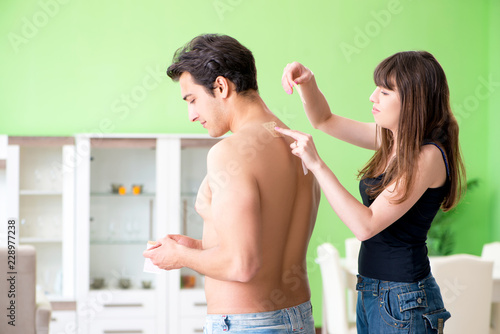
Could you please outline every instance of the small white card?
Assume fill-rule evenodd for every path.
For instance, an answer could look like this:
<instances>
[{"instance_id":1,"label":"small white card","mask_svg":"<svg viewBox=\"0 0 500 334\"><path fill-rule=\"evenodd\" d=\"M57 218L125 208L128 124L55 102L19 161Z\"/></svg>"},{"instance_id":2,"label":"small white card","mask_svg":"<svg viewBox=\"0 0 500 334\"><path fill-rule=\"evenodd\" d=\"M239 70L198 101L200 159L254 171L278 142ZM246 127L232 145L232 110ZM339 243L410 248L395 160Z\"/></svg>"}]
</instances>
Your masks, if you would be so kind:
<instances>
[{"instance_id":1,"label":"small white card","mask_svg":"<svg viewBox=\"0 0 500 334\"><path fill-rule=\"evenodd\" d=\"M149 273L160 273L161 271L161 269L157 267L157 266L153 264L150 258L145 258L144 266L143 271ZM147 249L153 248L155 246L156 242L152 242L150 240L147 244Z\"/></svg>"}]
</instances>

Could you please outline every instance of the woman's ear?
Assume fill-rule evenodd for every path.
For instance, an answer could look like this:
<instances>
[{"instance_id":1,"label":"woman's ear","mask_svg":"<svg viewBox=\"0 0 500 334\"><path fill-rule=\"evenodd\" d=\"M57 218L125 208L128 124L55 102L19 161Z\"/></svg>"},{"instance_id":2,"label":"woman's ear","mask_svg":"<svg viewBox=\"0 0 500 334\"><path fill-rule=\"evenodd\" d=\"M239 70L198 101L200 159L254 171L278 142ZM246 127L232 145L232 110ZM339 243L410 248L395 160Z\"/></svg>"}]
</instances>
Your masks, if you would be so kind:
<instances>
[{"instance_id":1,"label":"woman's ear","mask_svg":"<svg viewBox=\"0 0 500 334\"><path fill-rule=\"evenodd\" d=\"M226 98L228 97L230 93L231 87L230 83L228 79L222 76L218 76L215 80L214 84L214 88L220 94L222 98Z\"/></svg>"}]
</instances>

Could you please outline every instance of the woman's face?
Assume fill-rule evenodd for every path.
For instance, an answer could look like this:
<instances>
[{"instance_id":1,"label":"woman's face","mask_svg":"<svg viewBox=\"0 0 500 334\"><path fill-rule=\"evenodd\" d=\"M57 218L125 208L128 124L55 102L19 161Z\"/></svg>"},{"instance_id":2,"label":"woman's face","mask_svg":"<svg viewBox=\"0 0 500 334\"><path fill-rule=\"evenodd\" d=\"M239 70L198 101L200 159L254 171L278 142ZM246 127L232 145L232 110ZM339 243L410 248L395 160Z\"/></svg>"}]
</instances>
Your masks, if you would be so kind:
<instances>
[{"instance_id":1,"label":"woman's face","mask_svg":"<svg viewBox=\"0 0 500 334\"><path fill-rule=\"evenodd\" d=\"M397 90L392 90L378 86L371 95L369 100L373 103L373 107L372 111L375 121L380 127L391 130L395 134L397 131L401 110L401 99Z\"/></svg>"}]
</instances>

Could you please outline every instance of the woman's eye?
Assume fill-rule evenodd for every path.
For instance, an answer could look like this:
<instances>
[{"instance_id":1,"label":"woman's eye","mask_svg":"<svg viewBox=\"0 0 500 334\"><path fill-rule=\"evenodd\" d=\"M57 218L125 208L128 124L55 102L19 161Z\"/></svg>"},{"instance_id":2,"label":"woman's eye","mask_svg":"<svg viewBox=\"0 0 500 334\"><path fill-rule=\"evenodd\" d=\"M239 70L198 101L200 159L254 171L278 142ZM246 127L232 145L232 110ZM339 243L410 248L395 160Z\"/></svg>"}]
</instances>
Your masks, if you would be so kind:
<instances>
[{"instance_id":1,"label":"woman's eye","mask_svg":"<svg viewBox=\"0 0 500 334\"><path fill-rule=\"evenodd\" d=\"M388 95L390 94L384 91L382 91L380 92L384 95Z\"/></svg>"},{"instance_id":2,"label":"woman's eye","mask_svg":"<svg viewBox=\"0 0 500 334\"><path fill-rule=\"evenodd\" d=\"M191 104L193 104L195 100L194 99L189 102Z\"/></svg>"}]
</instances>

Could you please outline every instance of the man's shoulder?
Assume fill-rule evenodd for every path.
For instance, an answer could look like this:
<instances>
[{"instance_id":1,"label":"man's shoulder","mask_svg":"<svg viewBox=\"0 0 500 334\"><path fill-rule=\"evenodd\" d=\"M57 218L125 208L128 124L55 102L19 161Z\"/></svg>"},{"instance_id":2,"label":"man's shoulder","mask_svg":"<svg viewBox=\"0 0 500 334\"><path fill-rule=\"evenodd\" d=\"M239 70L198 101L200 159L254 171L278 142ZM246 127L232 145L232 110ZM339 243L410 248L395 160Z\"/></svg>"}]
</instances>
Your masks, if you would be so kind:
<instances>
[{"instance_id":1,"label":"man's shoulder","mask_svg":"<svg viewBox=\"0 0 500 334\"><path fill-rule=\"evenodd\" d=\"M220 141L212 147L209 153L209 161L218 162L227 161L231 160L253 165L254 166L260 163L265 163L273 158L272 156L278 153L282 149L284 154L290 154L288 146L284 141L284 137L277 137L263 126L258 124L247 126L240 131L229 136Z\"/></svg>"},{"instance_id":2,"label":"man's shoulder","mask_svg":"<svg viewBox=\"0 0 500 334\"><path fill-rule=\"evenodd\" d=\"M221 140L211 147L208 153L207 160L209 166L212 166L220 164L226 164L228 161L236 159L238 157L234 154L237 152L237 147L238 141L235 141L234 138L234 134Z\"/></svg>"}]
</instances>

